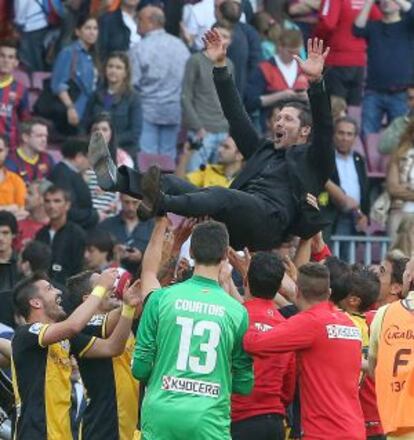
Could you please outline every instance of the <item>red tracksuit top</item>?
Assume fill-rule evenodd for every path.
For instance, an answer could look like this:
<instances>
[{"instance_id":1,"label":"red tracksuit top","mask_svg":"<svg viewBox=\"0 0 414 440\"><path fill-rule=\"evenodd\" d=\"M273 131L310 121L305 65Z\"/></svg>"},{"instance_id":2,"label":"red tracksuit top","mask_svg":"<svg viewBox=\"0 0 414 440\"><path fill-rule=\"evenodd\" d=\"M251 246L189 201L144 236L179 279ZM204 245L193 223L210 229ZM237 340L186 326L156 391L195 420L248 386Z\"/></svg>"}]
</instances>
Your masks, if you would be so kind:
<instances>
[{"instance_id":1,"label":"red tracksuit top","mask_svg":"<svg viewBox=\"0 0 414 440\"><path fill-rule=\"evenodd\" d=\"M285 408L293 399L295 388L295 357L294 353L278 353L272 356L264 357L254 356L254 387L252 393L246 396L235 394L232 395L232 421L237 421L263 414L278 414L285 415ZM248 313L250 325L255 327L260 332L266 332L279 325L285 321L285 318L281 315L273 301L259 298L252 298L244 303Z\"/></svg>"},{"instance_id":2,"label":"red tracksuit top","mask_svg":"<svg viewBox=\"0 0 414 440\"><path fill-rule=\"evenodd\" d=\"M325 64L332 66L366 66L367 62L366 52L367 44L365 39L355 37L352 32L353 23L363 7L365 0L322 0L321 6L319 12L319 21L314 31L314 35L324 40L326 46L330 46L330 51ZM374 4L370 14L370 19L375 20L380 19L382 15L378 8Z\"/></svg>"},{"instance_id":3,"label":"red tracksuit top","mask_svg":"<svg viewBox=\"0 0 414 440\"><path fill-rule=\"evenodd\" d=\"M294 316L265 333L259 332L251 325L244 338L244 347L247 352L256 355L269 355L289 351L296 351L299 376L302 426L304 433L303 440L365 440L365 431L364 420L359 399L358 385L361 366L361 339L359 330L345 314L328 301L324 301Z\"/></svg>"}]
</instances>

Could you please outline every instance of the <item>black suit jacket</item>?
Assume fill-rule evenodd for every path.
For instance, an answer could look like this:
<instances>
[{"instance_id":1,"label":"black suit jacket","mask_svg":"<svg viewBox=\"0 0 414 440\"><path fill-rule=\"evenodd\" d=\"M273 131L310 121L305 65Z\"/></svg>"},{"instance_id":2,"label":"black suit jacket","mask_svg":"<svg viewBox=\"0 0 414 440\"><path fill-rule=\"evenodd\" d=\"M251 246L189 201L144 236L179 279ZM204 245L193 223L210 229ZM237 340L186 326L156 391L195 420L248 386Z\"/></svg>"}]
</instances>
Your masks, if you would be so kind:
<instances>
[{"instance_id":1,"label":"black suit jacket","mask_svg":"<svg viewBox=\"0 0 414 440\"><path fill-rule=\"evenodd\" d=\"M369 183L367 174L366 165L364 158L357 152L352 152L353 157L360 187L361 197L360 206L363 213L368 216L370 208L369 197ZM339 186L341 186L341 184L338 172L336 165L335 164L335 169L333 174L331 178L332 181Z\"/></svg>"},{"instance_id":2,"label":"black suit jacket","mask_svg":"<svg viewBox=\"0 0 414 440\"><path fill-rule=\"evenodd\" d=\"M313 85L308 89L313 121L312 143L293 146L288 149L286 153L290 182L294 192L285 196L294 198L299 209L299 213L289 232L304 238L309 238L323 228L327 223L316 209L310 207L306 202L306 194L310 193L317 196L324 190L325 183L331 176L335 168L335 157L332 145L333 126L331 114L329 98L323 82ZM244 168L232 184L231 188L241 190L245 189L248 182L258 174L275 152L274 143L267 139L260 139L243 106L232 79L226 68L214 68L214 80L223 111L230 125L230 134L235 141L246 162Z\"/></svg>"},{"instance_id":3,"label":"black suit jacket","mask_svg":"<svg viewBox=\"0 0 414 440\"><path fill-rule=\"evenodd\" d=\"M51 175L51 181L57 186L64 189L70 193L71 197L71 209L70 207L68 218L85 229L91 229L95 227L99 220L99 216L97 210L93 207L91 195L89 188L80 173L74 171L67 166L64 162L59 162L54 168Z\"/></svg>"},{"instance_id":4,"label":"black suit jacket","mask_svg":"<svg viewBox=\"0 0 414 440\"><path fill-rule=\"evenodd\" d=\"M99 20L99 32L98 47L100 56L102 60L105 60L111 52L118 51L123 51L125 52L129 50L130 37L131 31L123 22L122 11L120 7L117 11L104 13Z\"/></svg>"}]
</instances>

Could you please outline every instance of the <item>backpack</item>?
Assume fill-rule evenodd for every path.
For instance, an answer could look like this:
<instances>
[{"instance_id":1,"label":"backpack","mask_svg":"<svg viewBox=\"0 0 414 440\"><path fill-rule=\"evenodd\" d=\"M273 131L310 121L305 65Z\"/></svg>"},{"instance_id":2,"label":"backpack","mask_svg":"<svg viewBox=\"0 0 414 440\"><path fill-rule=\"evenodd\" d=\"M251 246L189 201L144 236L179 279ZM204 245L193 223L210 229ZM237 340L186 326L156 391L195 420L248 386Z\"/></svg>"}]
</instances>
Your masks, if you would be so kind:
<instances>
[{"instance_id":1,"label":"backpack","mask_svg":"<svg viewBox=\"0 0 414 440\"><path fill-rule=\"evenodd\" d=\"M47 18L49 25L54 27L59 25L64 14L64 8L62 0L35 0L39 5L43 11Z\"/></svg>"}]
</instances>

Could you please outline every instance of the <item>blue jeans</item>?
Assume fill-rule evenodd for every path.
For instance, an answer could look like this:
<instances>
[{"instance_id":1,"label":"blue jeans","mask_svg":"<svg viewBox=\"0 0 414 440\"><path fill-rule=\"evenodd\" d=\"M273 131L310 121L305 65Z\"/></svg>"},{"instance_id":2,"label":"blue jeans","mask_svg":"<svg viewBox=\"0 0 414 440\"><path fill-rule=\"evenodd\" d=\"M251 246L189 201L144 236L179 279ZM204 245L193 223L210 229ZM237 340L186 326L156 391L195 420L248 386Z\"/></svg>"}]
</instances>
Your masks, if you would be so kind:
<instances>
[{"instance_id":1,"label":"blue jeans","mask_svg":"<svg viewBox=\"0 0 414 440\"><path fill-rule=\"evenodd\" d=\"M390 122L397 117L404 115L408 110L406 96L406 92L391 93L372 91L374 90L366 90L363 98L362 109L362 132L364 137L371 133L378 133L381 129L383 116L387 115L388 122Z\"/></svg>"},{"instance_id":2,"label":"blue jeans","mask_svg":"<svg viewBox=\"0 0 414 440\"><path fill-rule=\"evenodd\" d=\"M168 156L175 160L176 159L177 151L176 147L178 134L181 126L178 124L161 125L152 123L143 119L142 129L140 139L140 147L141 151L146 153L163 155Z\"/></svg>"},{"instance_id":3,"label":"blue jeans","mask_svg":"<svg viewBox=\"0 0 414 440\"><path fill-rule=\"evenodd\" d=\"M228 132L220 132L218 133L207 133L203 140L201 148L198 150L194 151L187 166L187 172L199 170L201 165L206 165L210 163L216 163L218 158L218 150L219 146L223 143L228 136ZM194 133L190 133L190 136L194 136Z\"/></svg>"}]
</instances>

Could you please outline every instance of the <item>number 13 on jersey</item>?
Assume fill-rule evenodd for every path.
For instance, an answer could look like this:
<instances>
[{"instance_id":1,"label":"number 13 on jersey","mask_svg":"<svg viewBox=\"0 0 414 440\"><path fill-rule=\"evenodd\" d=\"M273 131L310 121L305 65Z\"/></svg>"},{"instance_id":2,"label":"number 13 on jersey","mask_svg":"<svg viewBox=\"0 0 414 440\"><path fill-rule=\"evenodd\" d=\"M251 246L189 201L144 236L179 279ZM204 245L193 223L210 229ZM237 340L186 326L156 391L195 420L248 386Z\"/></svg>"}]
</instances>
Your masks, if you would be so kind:
<instances>
[{"instance_id":1,"label":"number 13 on jersey","mask_svg":"<svg viewBox=\"0 0 414 440\"><path fill-rule=\"evenodd\" d=\"M176 368L181 371L185 371L189 370L195 373L206 374L213 372L216 366L217 358L217 347L220 341L221 329L216 322L204 320L199 321L194 324L194 319L185 317L177 317L176 322L181 328L181 334ZM199 350L205 354L205 360L202 364L200 357L190 355L191 344L193 336L201 337L208 331L208 340L204 343L200 343Z\"/></svg>"}]
</instances>

